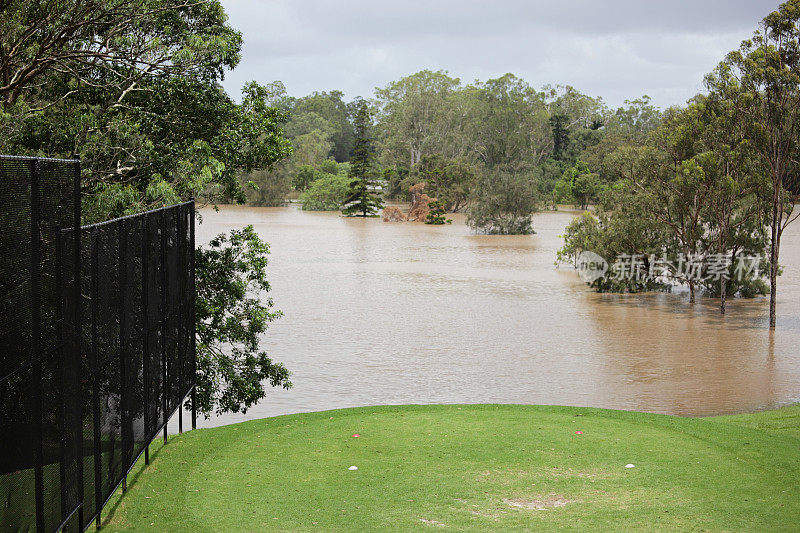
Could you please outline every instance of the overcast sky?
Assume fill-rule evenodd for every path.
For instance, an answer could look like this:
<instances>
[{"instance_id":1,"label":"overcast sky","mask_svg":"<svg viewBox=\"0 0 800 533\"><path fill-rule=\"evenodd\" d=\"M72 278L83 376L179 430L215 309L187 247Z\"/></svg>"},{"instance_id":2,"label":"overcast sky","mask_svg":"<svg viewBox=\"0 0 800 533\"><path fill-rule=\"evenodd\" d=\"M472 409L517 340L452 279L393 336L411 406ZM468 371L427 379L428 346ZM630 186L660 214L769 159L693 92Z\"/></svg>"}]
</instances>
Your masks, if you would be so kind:
<instances>
[{"instance_id":1,"label":"overcast sky","mask_svg":"<svg viewBox=\"0 0 800 533\"><path fill-rule=\"evenodd\" d=\"M226 76L224 84L230 94L237 96L242 85L251 79L263 83L281 79L292 96L302 96L316 90L342 90L348 100L356 96L372 97L376 87L423 69L444 70L466 83L513 72L538 88L546 84L568 84L591 96L602 96L609 105L618 106L626 99L648 94L659 107L682 103L702 89L702 78L727 53L752 34L759 21L780 3L776 0L674 0L670 1L630 0L398 0L390 1L334 0L222 0L233 26L244 33L244 46L240 66Z\"/></svg>"}]
</instances>

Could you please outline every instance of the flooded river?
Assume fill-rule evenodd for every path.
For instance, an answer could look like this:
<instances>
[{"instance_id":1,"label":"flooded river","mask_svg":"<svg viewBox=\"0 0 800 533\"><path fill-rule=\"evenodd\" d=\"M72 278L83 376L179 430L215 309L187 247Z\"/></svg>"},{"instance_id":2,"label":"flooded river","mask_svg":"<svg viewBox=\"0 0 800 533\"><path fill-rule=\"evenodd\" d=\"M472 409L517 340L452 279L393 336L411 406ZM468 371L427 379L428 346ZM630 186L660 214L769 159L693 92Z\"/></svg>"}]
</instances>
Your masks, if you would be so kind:
<instances>
[{"instance_id":1,"label":"flooded river","mask_svg":"<svg viewBox=\"0 0 800 533\"><path fill-rule=\"evenodd\" d=\"M295 208L224 207L218 213L206 208L197 231L198 242L206 242L215 234L252 224L272 248L269 276L276 305L286 315L272 325L263 342L268 352L292 371L292 390L269 389L266 399L243 415L228 415L199 423L210 426L281 414L377 404L436 403L511 403L589 406L684 415L705 415L750 411L800 400L800 223L790 227L783 240L782 263L787 267L779 282L778 329L772 334L767 327L767 299L731 301L727 316L719 316L716 300L702 298L691 307L685 294L599 295L587 287L570 267L553 265L562 232L575 212L543 212L534 218L535 236L481 236L472 234L457 214L451 226L437 227L413 223L385 223L378 219L344 219L336 213L307 213Z\"/></svg>"}]
</instances>

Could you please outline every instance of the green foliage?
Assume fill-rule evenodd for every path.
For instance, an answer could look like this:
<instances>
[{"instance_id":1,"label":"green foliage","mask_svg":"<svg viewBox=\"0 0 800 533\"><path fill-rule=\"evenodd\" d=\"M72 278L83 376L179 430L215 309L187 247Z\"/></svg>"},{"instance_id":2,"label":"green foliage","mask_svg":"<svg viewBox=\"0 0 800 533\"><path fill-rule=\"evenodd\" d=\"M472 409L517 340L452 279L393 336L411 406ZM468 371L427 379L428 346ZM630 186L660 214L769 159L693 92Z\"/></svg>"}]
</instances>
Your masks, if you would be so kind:
<instances>
[{"instance_id":1,"label":"green foliage","mask_svg":"<svg viewBox=\"0 0 800 533\"><path fill-rule=\"evenodd\" d=\"M605 120L605 128L608 134L625 136L633 141L640 140L650 132L654 130L661 124L663 116L660 110L651 105L649 96L645 95L640 98L624 101L625 106L619 108Z\"/></svg>"},{"instance_id":2,"label":"green foliage","mask_svg":"<svg viewBox=\"0 0 800 533\"><path fill-rule=\"evenodd\" d=\"M332 148L332 144L329 139L330 135L318 129L315 129L307 133L292 138L293 152L292 162L299 167L306 166L316 166L327 158Z\"/></svg>"},{"instance_id":3,"label":"green foliage","mask_svg":"<svg viewBox=\"0 0 800 533\"><path fill-rule=\"evenodd\" d=\"M61 81L61 94L46 94L52 103L55 97L64 97L70 92L117 89L131 93L144 78L186 77L211 82L222 77L225 68L233 68L238 62L242 41L241 34L226 24L226 17L220 1L186 2L178 0L84 0L80 2L29 2L25 0L9 0L0 4L0 27L4 44L0 49L0 79L5 81L0 88L0 97L7 112L21 101L32 101L53 89L50 83L57 72L67 73L71 79Z\"/></svg>"},{"instance_id":4,"label":"green foliage","mask_svg":"<svg viewBox=\"0 0 800 533\"><path fill-rule=\"evenodd\" d=\"M346 216L377 216L377 212L384 206L380 196L376 190L378 185L376 179L377 173L374 166L374 155L372 141L369 135L369 129L371 125L371 117L370 112L365 102L361 102L358 106L355 117L355 127L356 137L348 174L350 179L347 195L343 203L342 213Z\"/></svg>"},{"instance_id":5,"label":"green foliage","mask_svg":"<svg viewBox=\"0 0 800 533\"><path fill-rule=\"evenodd\" d=\"M738 131L751 147L754 164L769 181L769 205L770 249L769 258L770 274L770 327L776 326L777 288L781 239L786 227L796 219L795 206L800 200L800 181L797 177L798 163L796 155L800 149L800 0L788 0L764 18L752 38L742 42L738 50L732 51L705 80L710 93L710 99L723 104L728 109L731 119L729 127Z\"/></svg>"},{"instance_id":6,"label":"green foliage","mask_svg":"<svg viewBox=\"0 0 800 533\"><path fill-rule=\"evenodd\" d=\"M265 396L264 380L272 386L290 387L289 372L282 364L273 362L264 351L259 350L260 338L272 322L281 316L281 312L273 309L273 300L266 294L271 290L266 276L269 248L259 237L251 225L239 230L232 230L229 235L221 234L212 239L208 245L197 249L195 257L197 288L196 304L197 338L197 410L207 416L212 413L243 412Z\"/></svg>"},{"instance_id":7,"label":"green foliage","mask_svg":"<svg viewBox=\"0 0 800 533\"><path fill-rule=\"evenodd\" d=\"M454 159L449 159L437 154L423 156L417 164L402 183L402 187L406 190L416 183L424 182L429 195L441 200L447 211L457 212L466 205L476 178L476 171L474 166L464 158Z\"/></svg>"},{"instance_id":8,"label":"green foliage","mask_svg":"<svg viewBox=\"0 0 800 533\"><path fill-rule=\"evenodd\" d=\"M538 208L538 192L535 183L528 174L501 169L496 169L492 171L488 171L479 176L470 204L466 212L466 222L473 230L488 234L533 234L532 215Z\"/></svg>"},{"instance_id":9,"label":"green foliage","mask_svg":"<svg viewBox=\"0 0 800 533\"><path fill-rule=\"evenodd\" d=\"M440 225L453 223L451 219L446 218L446 204L440 200L436 200L429 203L428 206L430 210L426 218L425 224Z\"/></svg>"},{"instance_id":10,"label":"green foliage","mask_svg":"<svg viewBox=\"0 0 800 533\"><path fill-rule=\"evenodd\" d=\"M79 2L32 2L12 0L0 3L0 30L3 34L0 61L0 95L0 152L52 156L81 155L85 222L95 222L196 198L210 202L244 201L246 187L263 197L276 197L282 180L272 179L273 165L291 153L291 145L283 136L284 113L272 105L283 87L249 83L243 87L239 105L219 86L225 71L238 63L242 36L230 27L220 1L185 2L174 0L87 0ZM267 249L249 229L213 240L209 248L197 251L199 406L203 413L244 410L263 395L263 378L275 385L288 385L286 370L258 351L258 337L278 314L270 310L271 301L258 302L257 295L268 288L264 271Z\"/></svg>"},{"instance_id":11,"label":"green foliage","mask_svg":"<svg viewBox=\"0 0 800 533\"><path fill-rule=\"evenodd\" d=\"M571 262L576 266L578 258L582 252L587 251L597 252L600 248L599 243L600 242L601 230L598 218L590 213L585 213L573 219L567 226L565 230L563 247L557 251L557 260L562 263Z\"/></svg>"},{"instance_id":12,"label":"green foliage","mask_svg":"<svg viewBox=\"0 0 800 533\"><path fill-rule=\"evenodd\" d=\"M387 166L403 165L410 168L419 162L423 156L435 153L441 153L450 139L445 133L451 131L457 116L454 112L453 95L460 83L459 79L449 77L445 71L434 71L424 70L391 83L385 87L376 91L379 109L379 132L384 162Z\"/></svg>"},{"instance_id":13,"label":"green foliage","mask_svg":"<svg viewBox=\"0 0 800 533\"><path fill-rule=\"evenodd\" d=\"M93 222L194 197L211 201L242 201L245 195L237 174L267 168L290 153L291 147L282 136L280 111L270 106L272 90L250 82L243 88L241 104L236 104L218 85L225 69L237 65L242 37L226 23L226 14L217 0L187 4L170 0L90 1L60 5L30 4L14 0L3 7L2 28L9 39L19 38L22 48L0 47L0 69L11 78L30 67L32 76L19 76L20 86L3 88L4 113L0 117L0 152L57 156L81 155L83 166L83 188L87 193L85 220Z\"/></svg>"},{"instance_id":14,"label":"green foliage","mask_svg":"<svg viewBox=\"0 0 800 533\"><path fill-rule=\"evenodd\" d=\"M574 165L566 170L559 181L556 184L554 191L554 199L556 203L572 203L577 207L584 210L587 209L589 204L597 201L603 190L603 187L597 174L590 172L587 165L581 161L577 161Z\"/></svg>"},{"instance_id":15,"label":"green foliage","mask_svg":"<svg viewBox=\"0 0 800 533\"><path fill-rule=\"evenodd\" d=\"M340 210L348 196L350 180L346 175L340 174L327 174L323 173L316 178L308 189L300 195L299 200L301 202L303 210L318 211L333 211Z\"/></svg>"},{"instance_id":16,"label":"green foliage","mask_svg":"<svg viewBox=\"0 0 800 533\"><path fill-rule=\"evenodd\" d=\"M321 165L319 167L320 172L327 174L339 174L339 165L336 161L332 160L326 160L319 164Z\"/></svg>"},{"instance_id":17,"label":"green foliage","mask_svg":"<svg viewBox=\"0 0 800 533\"><path fill-rule=\"evenodd\" d=\"M330 156L337 162L347 162L351 155L355 138L351 118L351 111L343 100L343 93L338 90L328 92L315 92L305 97L291 100L291 117L287 129L287 136L294 137L304 134L316 129L324 133L329 144L329 151L320 158L325 159ZM312 163L319 163L319 159Z\"/></svg>"},{"instance_id":18,"label":"green foliage","mask_svg":"<svg viewBox=\"0 0 800 533\"><path fill-rule=\"evenodd\" d=\"M569 143L569 118L564 112L558 112L550 117L549 121L552 129L553 141L553 147L552 158L556 160L561 160L565 157Z\"/></svg>"},{"instance_id":19,"label":"green foliage","mask_svg":"<svg viewBox=\"0 0 800 533\"><path fill-rule=\"evenodd\" d=\"M383 169L383 179L387 186L386 197L390 199L398 199L409 200L408 189L411 185L408 183L409 169L403 166L396 166Z\"/></svg>"},{"instance_id":20,"label":"green foliage","mask_svg":"<svg viewBox=\"0 0 800 533\"><path fill-rule=\"evenodd\" d=\"M240 180L244 185L248 204L261 207L276 207L285 205L287 196L291 190L291 178L289 166L286 162L281 162L269 170L260 170L241 175Z\"/></svg>"},{"instance_id":21,"label":"green foliage","mask_svg":"<svg viewBox=\"0 0 800 533\"><path fill-rule=\"evenodd\" d=\"M549 115L545 94L535 90L525 81L511 74L507 74L499 78L487 80L466 88L460 99L460 106L468 111L463 126L465 137L461 142L473 147L470 155L491 169L498 166L519 169L538 164L546 158L552 149L552 141L548 121Z\"/></svg>"},{"instance_id":22,"label":"green foliage","mask_svg":"<svg viewBox=\"0 0 800 533\"><path fill-rule=\"evenodd\" d=\"M304 164L296 166L294 177L292 180L292 187L298 191L305 191L315 179L315 168L311 165Z\"/></svg>"},{"instance_id":23,"label":"green foliage","mask_svg":"<svg viewBox=\"0 0 800 533\"><path fill-rule=\"evenodd\" d=\"M619 177L619 181L603 194L596 217L589 215L576 220L567 228L564 247L559 253L560 260L574 259L583 249L597 253L612 263L625 254L644 256L645 280L615 280L607 276L592 283L598 290L628 292L648 290L667 290L675 284L688 286L692 300L696 291L703 290L711 296L734 295L746 297L763 293L764 283L761 274L753 273L740 279L733 274L737 256L765 256L767 240L764 230L764 180L751 175L752 163L748 147L713 102L699 101L682 110L672 110L666 114L663 125L653 131L645 146L623 145L605 157L604 164L608 171ZM707 264L710 257L730 257L729 280L718 278L699 280L679 268L678 257L693 258ZM668 258L667 270L654 275L654 260ZM564 176L573 178L573 183L588 171L586 165L575 165L578 171Z\"/></svg>"}]
</instances>

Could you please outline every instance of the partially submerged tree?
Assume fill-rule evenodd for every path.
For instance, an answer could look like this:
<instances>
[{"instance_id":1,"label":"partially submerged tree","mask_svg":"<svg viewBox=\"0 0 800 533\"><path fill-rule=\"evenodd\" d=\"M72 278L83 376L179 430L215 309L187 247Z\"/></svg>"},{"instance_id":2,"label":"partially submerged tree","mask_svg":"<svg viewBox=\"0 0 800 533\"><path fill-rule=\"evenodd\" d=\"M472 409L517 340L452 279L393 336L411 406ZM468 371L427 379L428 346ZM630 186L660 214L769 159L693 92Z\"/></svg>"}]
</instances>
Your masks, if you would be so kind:
<instances>
[{"instance_id":1,"label":"partially submerged tree","mask_svg":"<svg viewBox=\"0 0 800 533\"><path fill-rule=\"evenodd\" d=\"M452 220L446 217L446 205L440 200L435 200L427 204L430 210L425 220L425 224L434 225L442 225L452 223Z\"/></svg>"},{"instance_id":2,"label":"partially submerged tree","mask_svg":"<svg viewBox=\"0 0 800 533\"><path fill-rule=\"evenodd\" d=\"M533 233L532 214L538 210L538 192L535 183L527 173L497 168L483 173L478 180L472 200L466 212L466 222L474 230L482 233L507 235Z\"/></svg>"},{"instance_id":3,"label":"partially submerged tree","mask_svg":"<svg viewBox=\"0 0 800 533\"><path fill-rule=\"evenodd\" d=\"M377 216L377 212L384 206L378 190L377 172L374 165L374 152L369 130L371 123L371 114L366 103L362 101L359 105L355 117L355 127L356 137L349 172L350 181L348 195L344 203L345 207L341 212L347 216Z\"/></svg>"},{"instance_id":4,"label":"partially submerged tree","mask_svg":"<svg viewBox=\"0 0 800 533\"><path fill-rule=\"evenodd\" d=\"M764 19L752 39L743 41L739 50L731 52L712 74L707 77L706 84L713 95L732 102L738 119L745 128L745 133L759 159L761 172L768 176L771 183L770 206L770 302L769 317L770 327L776 326L777 285L781 240L786 227L800 216L794 213L795 205L800 197L800 188L798 182L798 151L800 147L800 0L789 0Z\"/></svg>"},{"instance_id":5,"label":"partially submerged tree","mask_svg":"<svg viewBox=\"0 0 800 533\"><path fill-rule=\"evenodd\" d=\"M424 182L426 186L426 190L432 196L442 201L446 210L456 213L466 206L476 178L476 168L465 158L449 159L439 154L423 156L419 163L411 170L404 183L409 187L417 183Z\"/></svg>"},{"instance_id":6,"label":"partially submerged tree","mask_svg":"<svg viewBox=\"0 0 800 533\"><path fill-rule=\"evenodd\" d=\"M336 174L322 173L318 178L314 180L310 187L300 195L299 200L302 205L302 209L308 211L336 211L341 209L347 197L349 190L350 179L344 174Z\"/></svg>"}]
</instances>

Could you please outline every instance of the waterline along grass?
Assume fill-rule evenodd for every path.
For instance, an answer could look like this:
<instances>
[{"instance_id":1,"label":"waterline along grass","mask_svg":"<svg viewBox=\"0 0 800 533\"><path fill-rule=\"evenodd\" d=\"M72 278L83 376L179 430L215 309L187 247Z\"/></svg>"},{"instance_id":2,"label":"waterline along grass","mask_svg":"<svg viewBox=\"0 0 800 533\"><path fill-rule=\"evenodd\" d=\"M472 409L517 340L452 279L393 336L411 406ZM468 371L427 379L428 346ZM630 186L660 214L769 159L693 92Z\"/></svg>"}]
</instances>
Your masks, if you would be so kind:
<instances>
[{"instance_id":1,"label":"waterline along grass","mask_svg":"<svg viewBox=\"0 0 800 533\"><path fill-rule=\"evenodd\" d=\"M173 436L165 447L155 442L149 468L134 467L124 499L115 497L104 512L104 531L123 531L422 530L429 529L486 530L518 529L539 530L794 530L800 520L800 407L794 406L768 412L714 418L687 418L587 408L504 405L451 405L370 407L276 417Z\"/></svg>"}]
</instances>

